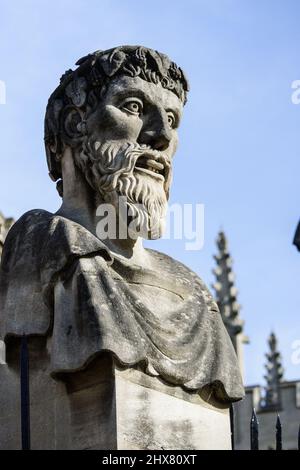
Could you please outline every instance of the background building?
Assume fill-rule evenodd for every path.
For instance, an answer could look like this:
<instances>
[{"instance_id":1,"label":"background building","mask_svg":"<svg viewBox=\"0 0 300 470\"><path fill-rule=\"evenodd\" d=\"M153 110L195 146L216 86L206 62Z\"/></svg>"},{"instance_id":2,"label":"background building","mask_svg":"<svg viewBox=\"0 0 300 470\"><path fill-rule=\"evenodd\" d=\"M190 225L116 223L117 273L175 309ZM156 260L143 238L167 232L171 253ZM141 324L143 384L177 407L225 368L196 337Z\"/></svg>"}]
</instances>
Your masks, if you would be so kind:
<instances>
[{"instance_id":1,"label":"background building","mask_svg":"<svg viewBox=\"0 0 300 470\"><path fill-rule=\"evenodd\" d=\"M265 386L256 385L246 386L246 396L244 400L235 404L234 411L235 449L245 450L250 448L250 423L253 410L255 408L259 424L259 441L261 449L275 449L275 437L277 417L279 414L282 426L283 444L283 449L298 449L298 436L300 421L300 381L284 381L282 362L275 334L271 333L268 342L269 349L266 355L266 365ZM234 284L235 278L233 271L233 262L229 252L227 238L222 230L218 235L216 242L218 251L214 258L217 265L213 271L216 281L212 286L215 292L215 296L225 325L237 354L242 374L244 377L243 345L249 342L244 333L244 322L240 316L240 306L237 301L237 290ZM300 227L297 234L300 239Z\"/></svg>"}]
</instances>

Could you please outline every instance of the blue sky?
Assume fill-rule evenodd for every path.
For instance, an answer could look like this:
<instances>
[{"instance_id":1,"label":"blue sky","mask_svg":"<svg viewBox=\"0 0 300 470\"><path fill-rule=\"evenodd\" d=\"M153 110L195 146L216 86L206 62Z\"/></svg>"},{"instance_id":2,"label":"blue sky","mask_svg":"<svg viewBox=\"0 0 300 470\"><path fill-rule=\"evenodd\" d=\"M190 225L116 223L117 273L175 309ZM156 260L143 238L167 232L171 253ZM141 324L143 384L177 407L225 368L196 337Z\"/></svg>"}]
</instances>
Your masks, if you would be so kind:
<instances>
[{"instance_id":1,"label":"blue sky","mask_svg":"<svg viewBox=\"0 0 300 470\"><path fill-rule=\"evenodd\" d=\"M214 266L215 238L221 226L227 234L233 258L246 332L251 342L245 349L247 383L262 383L264 355L267 347L266 340L272 328L278 336L287 379L300 379L300 364L291 364L292 343L300 338L300 256L292 245L292 239L300 214L299 164L300 107L291 103L291 83L300 77L300 3L296 0L194 0L178 1L94 0L14 1L0 0L0 79L6 83L7 103L0 106L0 209L5 215L18 217L26 211L37 207L55 211L60 203L55 188L48 177L43 145L43 118L47 99L64 71L73 67L77 59L89 52L122 44L141 44L165 52L184 69L189 78L191 90L180 132L180 146L175 159L175 172L171 203L203 203L205 207L205 242L202 251L186 251L184 241L159 241L150 243L153 248L167 252L193 269L210 285L214 281L211 271Z\"/></svg>"}]
</instances>

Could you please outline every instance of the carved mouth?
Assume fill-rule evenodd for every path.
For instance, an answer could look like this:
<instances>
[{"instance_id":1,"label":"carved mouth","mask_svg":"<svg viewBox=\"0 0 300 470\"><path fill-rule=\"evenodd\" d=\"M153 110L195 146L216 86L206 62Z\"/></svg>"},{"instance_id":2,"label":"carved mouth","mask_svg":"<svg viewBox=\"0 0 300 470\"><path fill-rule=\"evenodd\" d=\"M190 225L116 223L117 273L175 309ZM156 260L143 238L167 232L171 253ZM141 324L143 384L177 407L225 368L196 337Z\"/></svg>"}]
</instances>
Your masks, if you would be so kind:
<instances>
[{"instance_id":1,"label":"carved mouth","mask_svg":"<svg viewBox=\"0 0 300 470\"><path fill-rule=\"evenodd\" d=\"M139 157L136 163L135 168L137 170L148 174L162 181L164 181L166 176L166 168L164 164L160 161L155 160L152 156L141 155L143 156Z\"/></svg>"}]
</instances>

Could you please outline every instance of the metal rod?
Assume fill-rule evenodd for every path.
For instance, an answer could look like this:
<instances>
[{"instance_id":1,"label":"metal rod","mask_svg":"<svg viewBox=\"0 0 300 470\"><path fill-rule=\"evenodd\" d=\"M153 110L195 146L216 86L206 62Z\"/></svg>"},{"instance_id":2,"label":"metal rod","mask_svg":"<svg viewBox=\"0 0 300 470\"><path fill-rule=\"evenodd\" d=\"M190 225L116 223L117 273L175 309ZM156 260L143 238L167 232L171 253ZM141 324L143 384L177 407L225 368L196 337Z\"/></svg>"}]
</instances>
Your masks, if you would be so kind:
<instances>
[{"instance_id":1,"label":"metal rod","mask_svg":"<svg viewBox=\"0 0 300 470\"><path fill-rule=\"evenodd\" d=\"M298 435L298 450L300 450L300 426L299 424Z\"/></svg>"},{"instance_id":2,"label":"metal rod","mask_svg":"<svg viewBox=\"0 0 300 470\"><path fill-rule=\"evenodd\" d=\"M235 450L234 439L235 438L234 433L234 410L233 405L231 402L230 409L230 420L231 438L231 444L232 450Z\"/></svg>"},{"instance_id":3,"label":"metal rod","mask_svg":"<svg viewBox=\"0 0 300 470\"><path fill-rule=\"evenodd\" d=\"M276 426L276 450L282 450L282 427L280 417L281 416L277 415Z\"/></svg>"},{"instance_id":4,"label":"metal rod","mask_svg":"<svg viewBox=\"0 0 300 470\"><path fill-rule=\"evenodd\" d=\"M21 430L22 450L30 450L30 406L29 383L29 358L28 349L27 338L24 334L21 341L20 358L20 376L21 398Z\"/></svg>"},{"instance_id":5,"label":"metal rod","mask_svg":"<svg viewBox=\"0 0 300 470\"><path fill-rule=\"evenodd\" d=\"M251 450L259 450L259 424L254 407L253 409L250 426L250 446Z\"/></svg>"}]
</instances>

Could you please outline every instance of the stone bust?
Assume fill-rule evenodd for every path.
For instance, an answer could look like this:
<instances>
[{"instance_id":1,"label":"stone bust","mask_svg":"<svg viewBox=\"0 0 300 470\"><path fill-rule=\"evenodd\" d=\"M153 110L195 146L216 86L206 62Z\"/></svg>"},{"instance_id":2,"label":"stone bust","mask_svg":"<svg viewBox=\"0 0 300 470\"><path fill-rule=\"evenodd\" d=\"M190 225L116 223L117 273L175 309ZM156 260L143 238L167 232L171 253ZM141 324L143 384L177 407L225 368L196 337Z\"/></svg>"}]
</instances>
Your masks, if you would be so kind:
<instances>
[{"instance_id":1,"label":"stone bust","mask_svg":"<svg viewBox=\"0 0 300 470\"><path fill-rule=\"evenodd\" d=\"M84 369L101 351L111 352L120 364L127 367L140 367L146 373L188 390L196 391L208 386L219 400L230 403L243 397L243 387L234 351L215 302L201 279L184 265L161 253L143 247L142 240L160 237L162 233L172 175L172 161L177 145L177 131L188 91L188 85L183 71L165 55L140 46L122 46L106 51L97 51L79 60L75 71L69 70L62 77L59 85L49 99L45 121L45 142L49 172L62 198L62 205L55 214L39 209L24 214L11 229L5 244L2 258L0 300L1 304L0 333L8 345L11 338L25 334L48 336L52 376ZM97 228L104 216L100 209L104 204L114 206L117 216L115 235L102 238Z\"/></svg>"}]
</instances>

